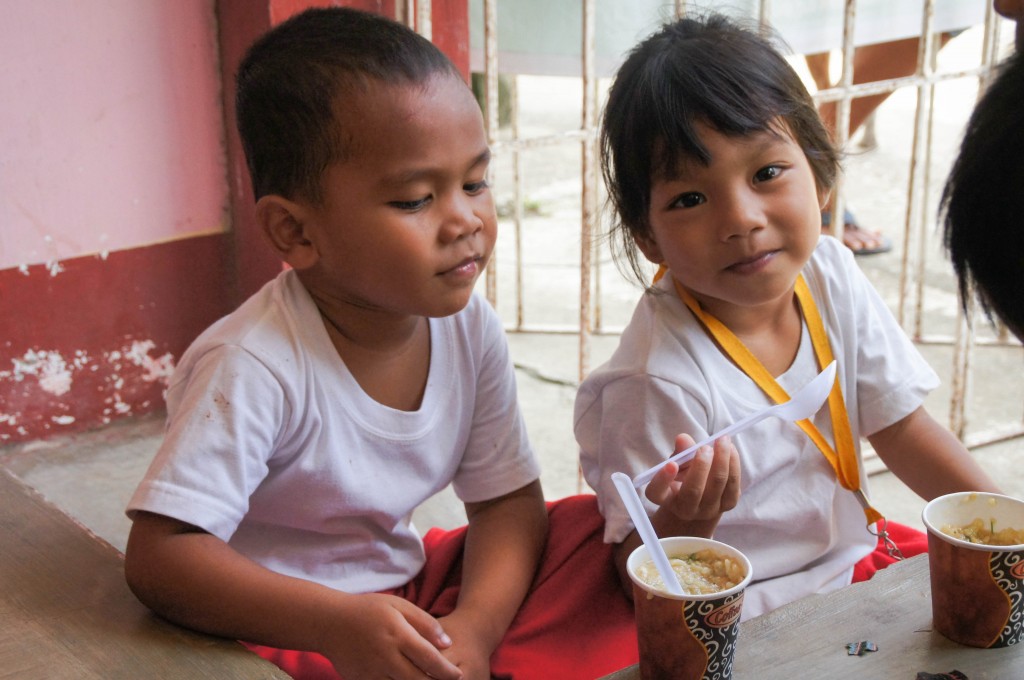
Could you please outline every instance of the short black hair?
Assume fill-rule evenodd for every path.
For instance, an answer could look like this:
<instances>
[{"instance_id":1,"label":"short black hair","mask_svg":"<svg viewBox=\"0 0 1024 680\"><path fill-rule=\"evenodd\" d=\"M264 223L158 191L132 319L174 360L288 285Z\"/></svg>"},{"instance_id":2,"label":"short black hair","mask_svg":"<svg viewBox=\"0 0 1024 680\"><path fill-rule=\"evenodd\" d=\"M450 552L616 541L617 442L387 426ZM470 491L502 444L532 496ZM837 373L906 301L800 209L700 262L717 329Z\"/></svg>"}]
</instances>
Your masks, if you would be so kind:
<instances>
[{"instance_id":1,"label":"short black hair","mask_svg":"<svg viewBox=\"0 0 1024 680\"><path fill-rule=\"evenodd\" d=\"M802 80L768 37L734 19L713 12L705 16L689 16L667 24L634 48L617 72L604 111L600 136L602 170L615 214L612 230L613 246L627 260L637 280L644 282L643 261L636 246L635 237L650 237L649 213L652 178L660 172L674 173L681 158L693 158L706 165L711 159L696 130L697 123L705 124L727 136L743 136L759 132L790 133L806 154L820 192L833 189L839 170L839 155Z\"/></svg>"},{"instance_id":2,"label":"short black hair","mask_svg":"<svg viewBox=\"0 0 1024 680\"><path fill-rule=\"evenodd\" d=\"M356 95L370 80L393 84L423 84L437 73L461 77L453 64L436 46L404 25L384 17L352 9L336 7L306 10L273 28L251 45L237 73L236 120L257 200L269 193L321 202L321 176L329 165L344 159L353 134L341 128L338 112L344 110L347 98Z\"/></svg>"},{"instance_id":3,"label":"short black hair","mask_svg":"<svg viewBox=\"0 0 1024 680\"><path fill-rule=\"evenodd\" d=\"M1020 53L1015 53L1001 63L994 78L972 112L959 152L944 187L940 202L940 211L944 224L944 242L958 279L961 300L965 310L972 295L976 296L988 318L1000 317L1018 337L1024 339L1024 102L1024 61Z\"/></svg>"}]
</instances>

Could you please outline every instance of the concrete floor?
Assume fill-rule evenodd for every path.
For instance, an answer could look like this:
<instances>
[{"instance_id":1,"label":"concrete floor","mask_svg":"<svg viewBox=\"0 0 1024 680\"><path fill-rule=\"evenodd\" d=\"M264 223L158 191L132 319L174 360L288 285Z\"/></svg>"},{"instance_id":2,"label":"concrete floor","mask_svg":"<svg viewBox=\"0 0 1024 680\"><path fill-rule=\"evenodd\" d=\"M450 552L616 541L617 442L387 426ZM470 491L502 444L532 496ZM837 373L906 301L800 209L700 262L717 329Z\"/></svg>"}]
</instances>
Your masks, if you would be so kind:
<instances>
[{"instance_id":1,"label":"concrete floor","mask_svg":"<svg viewBox=\"0 0 1024 680\"><path fill-rule=\"evenodd\" d=\"M79 435L0 448L0 462L117 549L124 549L129 524L122 510L160 442L162 418L150 417ZM529 323L571 325L577 320L579 236L571 232L579 222L579 147L570 143L561 147L543 147L523 158L526 199L533 208L523 225L524 299ZM542 464L546 497L557 498L577 492L576 449L571 428L578 360L578 338L571 334L512 333L509 338L527 427ZM848 157L845 174L849 200L864 225L884 231L897 245L893 252L858 259L864 270L892 307L897 310L909 151L915 102L913 91L897 91L877 112L878 149ZM975 350L967 414L970 435L1021 423L1024 392L1022 348L984 345ZM579 83L565 79L521 79L522 135L529 136L578 126ZM977 89L973 83L954 83L937 88L930 215L935 215L934 200L951 161ZM939 246L925 246L926 269L921 306L921 336L952 336L956 312L955 282ZM893 520L919 527L923 502L875 460L869 463L872 495L878 508ZM1020 472L1024 440L1018 439L976 448L973 453L1009 495L1024 497L1024 475ZM639 293L601 256L602 322L607 329L625 324ZM941 423L948 419L953 348L946 342L927 342L919 346L943 379L943 387L929 398L928 408ZM511 226L503 220L495 263L499 279L498 309L505 319L515 319L511 287ZM419 527L454 526L464 521L464 514L450 491L441 494L416 515ZM951 42L940 56L940 68L955 68L958 61L980 52L980 35L972 29ZM617 339L613 335L596 337L590 350L592 367L597 365L614 349ZM507 187L510 169L499 156L494 186ZM982 322L978 335L991 338L991 330ZM499 203L508 197L508 188L499 193Z\"/></svg>"}]
</instances>

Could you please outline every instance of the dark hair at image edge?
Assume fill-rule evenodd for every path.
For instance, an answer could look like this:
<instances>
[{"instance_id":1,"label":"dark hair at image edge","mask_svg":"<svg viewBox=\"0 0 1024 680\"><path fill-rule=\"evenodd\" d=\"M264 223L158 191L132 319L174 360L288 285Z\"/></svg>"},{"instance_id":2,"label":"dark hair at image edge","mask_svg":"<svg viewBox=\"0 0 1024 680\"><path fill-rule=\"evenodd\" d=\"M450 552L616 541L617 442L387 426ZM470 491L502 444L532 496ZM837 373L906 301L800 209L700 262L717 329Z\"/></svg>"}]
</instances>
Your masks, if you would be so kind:
<instances>
[{"instance_id":1,"label":"dark hair at image edge","mask_svg":"<svg viewBox=\"0 0 1024 680\"><path fill-rule=\"evenodd\" d=\"M269 194L305 198L318 203L321 199L320 179L326 167L344 159L354 133L342 130L338 114L345 102L372 81L394 84L422 84L438 73L460 77L456 68L432 43L405 26L383 17L347 8L308 9L273 28L250 47L237 73L236 118L256 198Z\"/></svg>"},{"instance_id":2,"label":"dark hair at image edge","mask_svg":"<svg viewBox=\"0 0 1024 680\"><path fill-rule=\"evenodd\" d=\"M701 17L692 16L667 24L632 50L616 74L603 115L600 134L601 164L615 218L609 235L619 263L625 258L638 282L645 283L645 261L635 245L634 237L650 235L649 214L652 177L659 172L671 173L682 156L707 164L711 160L696 131L696 123L705 124L728 136L743 136L764 131L786 133L778 127L782 122L806 154L820 190L830 191L839 171L839 155L801 79L769 39L758 34L756 28L716 13Z\"/></svg>"},{"instance_id":3,"label":"dark hair at image edge","mask_svg":"<svg viewBox=\"0 0 1024 680\"><path fill-rule=\"evenodd\" d=\"M958 278L962 304L966 308L974 292L988 318L999 317L1019 336L1024 329L1024 219L1022 209L1024 193L1024 60L1020 53L1015 53L1004 61L970 117L960 149L944 188L940 203L940 215L944 223L944 243Z\"/></svg>"}]
</instances>

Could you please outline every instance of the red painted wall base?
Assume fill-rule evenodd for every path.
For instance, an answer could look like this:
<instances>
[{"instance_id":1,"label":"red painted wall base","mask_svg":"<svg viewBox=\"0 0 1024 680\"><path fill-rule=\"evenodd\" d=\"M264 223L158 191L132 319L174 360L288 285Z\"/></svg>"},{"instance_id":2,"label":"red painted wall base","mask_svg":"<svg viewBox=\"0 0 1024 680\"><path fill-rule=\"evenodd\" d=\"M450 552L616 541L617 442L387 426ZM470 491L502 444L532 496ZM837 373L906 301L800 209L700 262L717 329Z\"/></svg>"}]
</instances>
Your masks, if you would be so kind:
<instances>
[{"instance_id":1,"label":"red painted wall base","mask_svg":"<svg viewBox=\"0 0 1024 680\"><path fill-rule=\"evenodd\" d=\"M4 327L0 333L0 445L96 428L121 418L141 415L164 407L163 394L168 377L181 353L204 328L230 310L232 294L226 272L230 272L228 235L213 234L98 256L62 260L55 271L41 265L0 271L0 316Z\"/></svg>"}]
</instances>

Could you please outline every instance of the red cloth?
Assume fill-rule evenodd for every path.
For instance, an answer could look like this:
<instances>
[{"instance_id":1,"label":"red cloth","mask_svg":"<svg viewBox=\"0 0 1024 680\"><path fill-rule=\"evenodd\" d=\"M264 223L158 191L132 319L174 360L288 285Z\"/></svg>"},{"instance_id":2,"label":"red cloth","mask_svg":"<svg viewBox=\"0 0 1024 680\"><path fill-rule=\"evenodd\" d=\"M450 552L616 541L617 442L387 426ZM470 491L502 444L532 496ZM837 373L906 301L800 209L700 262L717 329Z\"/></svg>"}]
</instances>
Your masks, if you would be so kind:
<instances>
[{"instance_id":1,"label":"red cloth","mask_svg":"<svg viewBox=\"0 0 1024 680\"><path fill-rule=\"evenodd\" d=\"M908 526L889 521L887 525L889 535L906 559L927 552L928 543L926 534ZM880 538L874 552L868 555L855 565L852 580L855 583L869 580L877 571L895 563L896 559L890 556L884 543Z\"/></svg>"},{"instance_id":2,"label":"red cloth","mask_svg":"<svg viewBox=\"0 0 1024 680\"><path fill-rule=\"evenodd\" d=\"M491 661L492 677L519 680L592 680L638 662L638 654L632 604L623 593L614 566L611 546L603 542L604 522L593 495L579 495L548 503L550 527L548 540L534 584ZM427 565L407 586L391 591L437 617L450 613L456 604L461 580L461 564L465 533L465 527L450 531L431 529L424 538ZM298 680L339 680L330 663L319 654L248 645L255 652L283 669Z\"/></svg>"},{"instance_id":3,"label":"red cloth","mask_svg":"<svg viewBox=\"0 0 1024 680\"><path fill-rule=\"evenodd\" d=\"M624 596L613 565L612 546L602 543L604 522L593 495L581 495L548 503L550 526L549 538L536 580L500 647L492 657L492 676L497 679L528 680L592 680L638 662L638 655L632 605ZM451 613L457 600L461 579L461 561L466 531L464 527L450 531L431 529L424 538L427 560L424 569L407 586L391 591L438 617ZM253 651L282 668L297 680L340 680L330 663L321 654L284 650L247 644ZM888 533L907 558L927 551L927 535L910 527L889 522ZM880 539L875 551L855 565L853 582L865 581L894 561Z\"/></svg>"}]
</instances>

